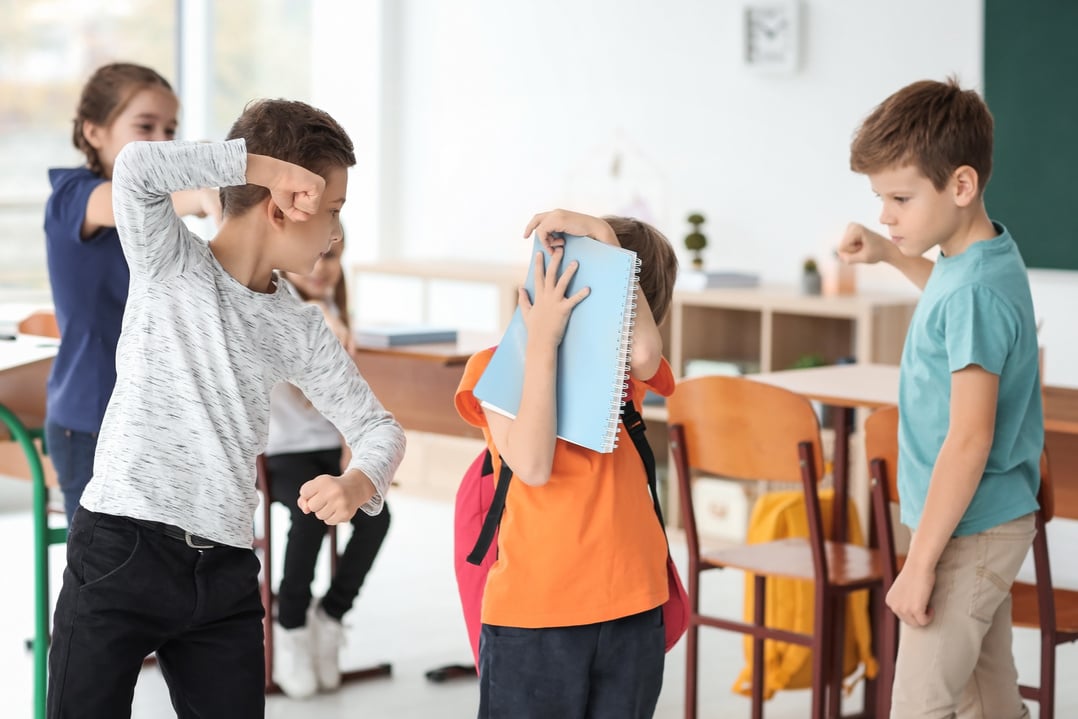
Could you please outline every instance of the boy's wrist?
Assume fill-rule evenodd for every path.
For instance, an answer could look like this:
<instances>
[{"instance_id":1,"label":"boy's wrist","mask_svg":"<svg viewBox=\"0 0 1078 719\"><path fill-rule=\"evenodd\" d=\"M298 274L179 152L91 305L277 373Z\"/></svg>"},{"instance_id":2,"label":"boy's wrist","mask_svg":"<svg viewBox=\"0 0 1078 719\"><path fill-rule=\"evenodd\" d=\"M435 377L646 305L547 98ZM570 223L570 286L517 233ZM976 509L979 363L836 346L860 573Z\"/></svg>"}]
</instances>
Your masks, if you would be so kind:
<instances>
[{"instance_id":1,"label":"boy's wrist","mask_svg":"<svg viewBox=\"0 0 1078 719\"><path fill-rule=\"evenodd\" d=\"M377 489L371 479L364 473L358 469L350 468L345 470L341 477L342 481L346 486L353 506L358 509L370 501L377 493Z\"/></svg>"}]
</instances>

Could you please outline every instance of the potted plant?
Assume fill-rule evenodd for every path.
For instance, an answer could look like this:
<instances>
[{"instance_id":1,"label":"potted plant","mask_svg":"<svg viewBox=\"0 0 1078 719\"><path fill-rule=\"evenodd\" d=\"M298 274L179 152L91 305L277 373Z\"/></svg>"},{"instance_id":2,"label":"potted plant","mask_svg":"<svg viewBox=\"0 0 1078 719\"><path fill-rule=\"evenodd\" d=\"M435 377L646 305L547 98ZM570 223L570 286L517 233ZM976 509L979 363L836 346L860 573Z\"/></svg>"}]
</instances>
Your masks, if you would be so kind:
<instances>
[{"instance_id":1,"label":"potted plant","mask_svg":"<svg viewBox=\"0 0 1078 719\"><path fill-rule=\"evenodd\" d=\"M822 280L816 261L811 258L807 258L803 264L803 270L801 278L801 285L802 293L808 295L817 295L821 294Z\"/></svg>"},{"instance_id":2,"label":"potted plant","mask_svg":"<svg viewBox=\"0 0 1078 719\"><path fill-rule=\"evenodd\" d=\"M701 231L700 227L705 221L704 215L697 213L693 213L688 216L687 220L692 226L692 231L685 237L684 242L686 248L693 253L692 263L693 269L700 270L703 268L703 258L701 253L707 247L707 238Z\"/></svg>"}]
</instances>

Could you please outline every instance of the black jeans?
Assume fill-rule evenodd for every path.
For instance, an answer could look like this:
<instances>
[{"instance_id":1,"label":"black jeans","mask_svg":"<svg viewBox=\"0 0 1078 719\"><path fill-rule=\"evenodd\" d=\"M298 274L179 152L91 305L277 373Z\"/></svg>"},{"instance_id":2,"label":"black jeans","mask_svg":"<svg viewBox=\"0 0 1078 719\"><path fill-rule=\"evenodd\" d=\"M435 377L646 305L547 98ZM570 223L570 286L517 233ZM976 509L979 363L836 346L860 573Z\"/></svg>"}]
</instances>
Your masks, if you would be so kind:
<instances>
[{"instance_id":1,"label":"black jeans","mask_svg":"<svg viewBox=\"0 0 1078 719\"><path fill-rule=\"evenodd\" d=\"M301 485L321 474L340 475L341 450L333 450L273 455L265 457L272 500L280 502L290 510L291 521L284 558L284 571L278 591L277 614L282 628L291 629L306 625L306 614L312 598L311 587L318 555L327 532L327 525L313 514L304 514L299 508L297 502ZM337 562L337 567L328 590L319 603L327 615L339 620L352 606L389 530L390 516L387 504L379 515L371 516L359 509L351 521L353 533Z\"/></svg>"},{"instance_id":2,"label":"black jeans","mask_svg":"<svg viewBox=\"0 0 1078 719\"><path fill-rule=\"evenodd\" d=\"M480 696L479 719L648 719L653 716L662 684L665 658L665 633L661 606L635 615L589 625L554 628L526 629L482 624L480 643Z\"/></svg>"},{"instance_id":3,"label":"black jeans","mask_svg":"<svg viewBox=\"0 0 1078 719\"><path fill-rule=\"evenodd\" d=\"M63 585L57 602L49 660L48 713L49 718L130 718L133 690L145 656L155 652L179 719L254 718L264 716L263 610L258 586L259 560L252 550L220 546L204 550L192 549L183 541L143 527L126 518L91 512L80 506L69 531Z\"/></svg>"}]
</instances>

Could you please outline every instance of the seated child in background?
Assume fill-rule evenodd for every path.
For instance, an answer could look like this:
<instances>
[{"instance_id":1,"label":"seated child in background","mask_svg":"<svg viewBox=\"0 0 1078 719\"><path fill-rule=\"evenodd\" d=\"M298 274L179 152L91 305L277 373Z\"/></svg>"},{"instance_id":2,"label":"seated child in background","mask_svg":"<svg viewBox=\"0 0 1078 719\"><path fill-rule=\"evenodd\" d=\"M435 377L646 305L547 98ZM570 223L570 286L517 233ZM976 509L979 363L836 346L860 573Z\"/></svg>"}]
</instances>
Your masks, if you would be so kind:
<instances>
[{"instance_id":1,"label":"seated child in background","mask_svg":"<svg viewBox=\"0 0 1078 719\"><path fill-rule=\"evenodd\" d=\"M260 563L252 548L256 458L266 447L271 387L282 381L293 383L340 429L353 455L347 470L315 476L300 488L299 505L330 525L348 521L357 510L377 515L404 450L404 432L373 394L318 309L300 301L279 282L275 269L307 274L341 236L339 214L347 193L347 169L356 162L351 141L336 120L304 103L279 100L251 103L232 127L227 143L129 143L118 155L112 181L117 228L131 274L130 297L117 350L117 384L105 414L92 478L76 511L67 544L67 566L55 612L48 691L49 717L130 717L133 691L144 657L155 652L178 716L261 718L265 713L262 605L258 582ZM169 194L179 189L221 186L224 221L211 243L202 242L177 218Z\"/></svg>"},{"instance_id":2,"label":"seated child in background","mask_svg":"<svg viewBox=\"0 0 1078 719\"><path fill-rule=\"evenodd\" d=\"M284 558L284 569L277 595L277 627L273 679L290 698L310 697L317 689L332 690L340 685L339 649L343 641L342 616L350 610L388 532L391 519L387 504L377 516L358 511L351 520L353 532L341 556L327 592L315 606L311 606L311 587L317 558L326 534L327 525L312 514L303 512L297 503L301 486L316 475L337 473L346 465L340 434L311 404L295 386L283 382L272 389L268 444L265 453L271 498L289 508L291 521ZM284 282L299 298L318 307L341 344L351 353L354 348L350 327L345 283L341 263L344 237L320 258L310 274L284 273Z\"/></svg>"},{"instance_id":3,"label":"seated child in background","mask_svg":"<svg viewBox=\"0 0 1078 719\"><path fill-rule=\"evenodd\" d=\"M989 219L983 195L992 170L993 119L982 98L953 81L918 81L892 94L871 113L858 130L851 147L850 168L867 176L882 203L880 222L888 228L890 240L858 224L850 224L838 252L847 262L891 263L923 291L910 324L901 359L898 483L902 520L913 532L907 559L887 595L886 603L902 621L893 693L893 718L973 716L1013 719L1029 716L1019 692L1012 645L1010 588L1032 542L1044 438L1036 326L1027 271L1014 239L1004 226ZM941 252L935 264L922 256L936 246Z\"/></svg>"},{"instance_id":4,"label":"seated child in background","mask_svg":"<svg viewBox=\"0 0 1078 719\"><path fill-rule=\"evenodd\" d=\"M666 539L654 510L644 466L632 441L621 441L613 453L598 453L556 438L556 383L557 351L572 309L587 298L586 288L566 298L566 288L576 266L560 267L562 239L551 233L582 235L637 252L641 265L630 359L629 397L639 409L647 388L665 397L674 391L674 377L664 358L658 326L667 315L677 270L676 255L665 236L640 221L621 218L597 218L561 210L537 215L526 228L525 238L534 231L554 254L547 268L537 255L534 297L521 288L519 301L528 333L521 401L516 419L485 411L472 392L494 352L490 348L471 357L455 397L458 411L467 422L482 429L498 472L498 456L504 457L519 480L509 489L498 538L497 559L489 573L483 597L480 649L480 718L609 717L644 719L653 715L662 684L665 640L662 607L667 598Z\"/></svg>"}]
</instances>

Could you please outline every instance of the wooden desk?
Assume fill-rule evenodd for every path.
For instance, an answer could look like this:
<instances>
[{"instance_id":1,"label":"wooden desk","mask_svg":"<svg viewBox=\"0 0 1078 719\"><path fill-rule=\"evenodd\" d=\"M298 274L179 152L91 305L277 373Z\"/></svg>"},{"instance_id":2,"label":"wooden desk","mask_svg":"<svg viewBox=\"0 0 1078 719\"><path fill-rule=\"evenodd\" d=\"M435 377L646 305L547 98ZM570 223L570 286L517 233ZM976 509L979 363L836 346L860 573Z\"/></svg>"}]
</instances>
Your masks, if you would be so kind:
<instances>
[{"instance_id":1,"label":"wooden desk","mask_svg":"<svg viewBox=\"0 0 1078 719\"><path fill-rule=\"evenodd\" d=\"M780 387L839 409L833 413L835 436L833 464L834 489L836 506L846 507L849 481L849 434L852 424L851 409L862 408L873 409L898 403L899 367L890 365L866 364L849 364L756 374L751 379ZM845 541L847 536L846 512L835 512L834 517L834 533L837 541Z\"/></svg>"},{"instance_id":2,"label":"wooden desk","mask_svg":"<svg viewBox=\"0 0 1078 719\"><path fill-rule=\"evenodd\" d=\"M481 431L459 419L453 400L468 358L475 352L495 344L499 338L483 334L461 333L457 343L420 344L385 348L362 346L357 348L356 364L377 397L405 429L462 437L482 437Z\"/></svg>"},{"instance_id":3,"label":"wooden desk","mask_svg":"<svg viewBox=\"0 0 1078 719\"><path fill-rule=\"evenodd\" d=\"M45 418L46 396L46 381L59 344L55 339L20 334L15 340L0 340L0 404L8 408L28 427L43 427ZM6 427L0 424L0 475L26 479L30 479L30 470L23 452L17 443L12 441ZM55 476L50 462L44 462L47 484L55 485Z\"/></svg>"}]
</instances>

